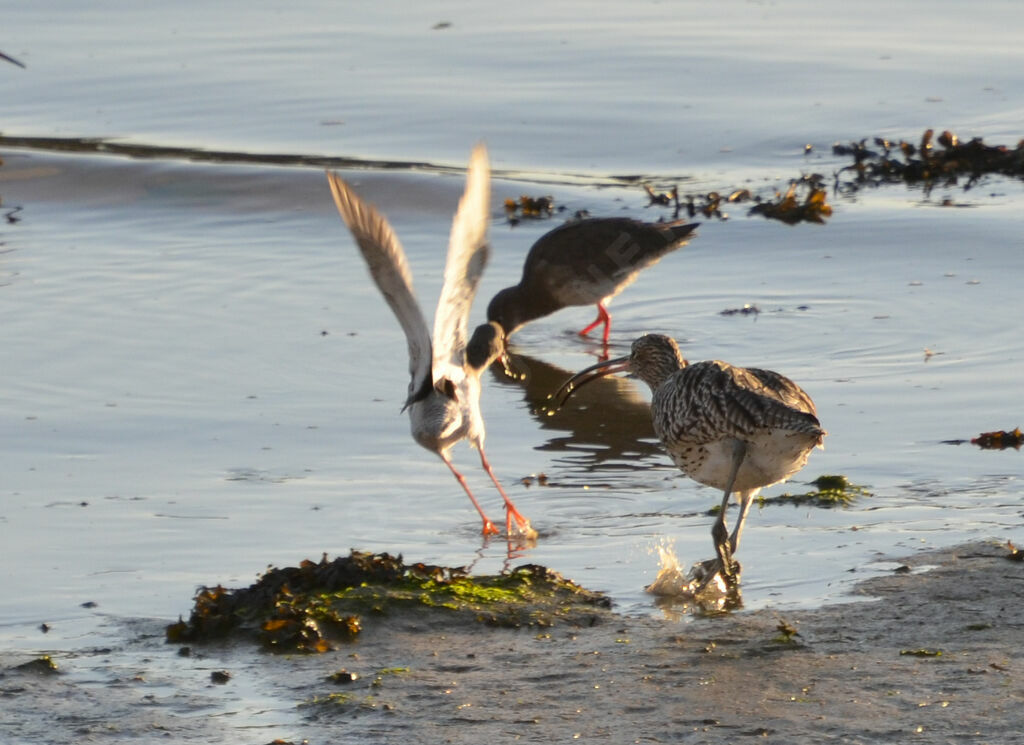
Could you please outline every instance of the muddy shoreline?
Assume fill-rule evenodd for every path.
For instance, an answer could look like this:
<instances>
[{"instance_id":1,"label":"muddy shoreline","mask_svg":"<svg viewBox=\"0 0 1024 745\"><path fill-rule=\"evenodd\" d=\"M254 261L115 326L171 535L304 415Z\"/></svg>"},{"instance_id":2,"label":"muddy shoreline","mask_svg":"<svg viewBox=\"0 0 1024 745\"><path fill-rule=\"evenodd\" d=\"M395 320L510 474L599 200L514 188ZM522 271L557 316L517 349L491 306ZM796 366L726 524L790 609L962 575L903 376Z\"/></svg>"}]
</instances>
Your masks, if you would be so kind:
<instances>
[{"instance_id":1,"label":"muddy shoreline","mask_svg":"<svg viewBox=\"0 0 1024 745\"><path fill-rule=\"evenodd\" d=\"M857 584L851 602L809 611L780 612L770 609L682 621L672 618L611 616L591 627L497 628L435 614L408 614L374 625L353 644L323 655L268 655L247 641L200 645L187 656L157 638L154 624L142 622L125 646L136 650L135 669L110 664L118 650L87 650L54 658L63 675L16 667L26 659L5 655L0 672L0 696L5 702L0 739L12 742L116 742L155 738L176 742L400 742L565 741L722 743L751 738L771 742L840 742L1007 743L1020 741L1024 690L1019 674L1024 623L1017 612L1024 595L1024 563L1008 561L1005 547L978 543L906 558L902 570ZM256 691L275 702L258 722L246 722L244 701ZM211 670L228 670L227 683L212 683ZM160 675L145 669L160 657ZM341 669L353 676L330 678Z\"/></svg>"}]
</instances>

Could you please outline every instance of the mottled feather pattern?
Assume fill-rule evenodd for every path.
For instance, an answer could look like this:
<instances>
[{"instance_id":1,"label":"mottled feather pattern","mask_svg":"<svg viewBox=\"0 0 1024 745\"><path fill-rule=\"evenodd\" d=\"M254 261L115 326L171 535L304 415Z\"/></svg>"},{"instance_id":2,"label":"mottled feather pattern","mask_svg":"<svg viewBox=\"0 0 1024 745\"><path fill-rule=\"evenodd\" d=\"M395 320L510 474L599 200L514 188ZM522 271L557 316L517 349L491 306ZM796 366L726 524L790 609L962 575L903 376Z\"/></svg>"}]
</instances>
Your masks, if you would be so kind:
<instances>
[{"instance_id":1,"label":"mottled feather pattern","mask_svg":"<svg viewBox=\"0 0 1024 745\"><path fill-rule=\"evenodd\" d=\"M728 437L745 439L760 429L782 429L818 436L825 435L816 417L813 403L798 386L774 372L752 368L738 368L720 361L706 361L689 365L671 375L667 385L660 385L655 394L653 404L659 415L654 423L656 431L665 442L685 440L706 442Z\"/></svg>"},{"instance_id":2,"label":"mottled feather pattern","mask_svg":"<svg viewBox=\"0 0 1024 745\"><path fill-rule=\"evenodd\" d=\"M738 404L754 413L754 427L780 428L808 434L824 434L816 415L816 408L808 395L791 380L773 371L756 368L738 368L716 361L731 372L733 382L737 387L735 394ZM785 407L779 407L776 403L782 403Z\"/></svg>"},{"instance_id":3,"label":"mottled feather pattern","mask_svg":"<svg viewBox=\"0 0 1024 745\"><path fill-rule=\"evenodd\" d=\"M583 370L565 383L556 395L562 405L575 388L604 375L628 370L643 380L653 391L652 418L654 429L671 458L684 473L701 483L724 491L720 511L711 531L718 559L696 592L701 592L718 573L729 587L738 581L738 569L732 557L738 547L741 530L754 496L760 489L788 479L803 468L814 445L820 446L826 433L820 426L812 400L796 383L777 373L757 368L741 368L716 360L688 364L672 337L650 333L633 341L630 355L599 363ZM725 517L730 498L735 494L741 504L733 532L728 534Z\"/></svg>"}]
</instances>

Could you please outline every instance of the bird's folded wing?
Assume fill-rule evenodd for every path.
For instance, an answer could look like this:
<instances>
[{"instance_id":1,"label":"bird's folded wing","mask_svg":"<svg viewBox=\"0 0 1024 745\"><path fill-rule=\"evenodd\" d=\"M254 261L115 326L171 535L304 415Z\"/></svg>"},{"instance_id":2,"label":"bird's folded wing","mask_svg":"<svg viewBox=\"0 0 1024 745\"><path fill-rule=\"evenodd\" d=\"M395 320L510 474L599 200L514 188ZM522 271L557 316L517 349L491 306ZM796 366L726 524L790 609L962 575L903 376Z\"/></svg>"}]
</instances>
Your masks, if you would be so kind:
<instances>
[{"instance_id":1,"label":"bird's folded wing","mask_svg":"<svg viewBox=\"0 0 1024 745\"><path fill-rule=\"evenodd\" d=\"M749 428L769 427L787 429L814 435L824 433L816 416L815 406L806 392L791 380L773 371L756 368L741 368L732 367L728 370L732 374L728 394L729 408L734 422L743 424Z\"/></svg>"},{"instance_id":2,"label":"bird's folded wing","mask_svg":"<svg viewBox=\"0 0 1024 745\"><path fill-rule=\"evenodd\" d=\"M490 217L490 170L486 147L479 143L472 152L467 177L466 188L453 221L445 269L444 282L435 316L433 339L433 368L435 378L453 368L462 369L468 332L468 315L489 254L487 233Z\"/></svg>"},{"instance_id":3,"label":"bird's folded wing","mask_svg":"<svg viewBox=\"0 0 1024 745\"><path fill-rule=\"evenodd\" d=\"M351 232L365 260L373 279L400 323L407 338L409 353L409 366L414 391L418 390L430 376L431 344L427 325L413 291L411 273L406 256L396 235L387 221L376 209L359 198L346 183L335 174L328 172L327 176L335 203L342 218Z\"/></svg>"}]
</instances>

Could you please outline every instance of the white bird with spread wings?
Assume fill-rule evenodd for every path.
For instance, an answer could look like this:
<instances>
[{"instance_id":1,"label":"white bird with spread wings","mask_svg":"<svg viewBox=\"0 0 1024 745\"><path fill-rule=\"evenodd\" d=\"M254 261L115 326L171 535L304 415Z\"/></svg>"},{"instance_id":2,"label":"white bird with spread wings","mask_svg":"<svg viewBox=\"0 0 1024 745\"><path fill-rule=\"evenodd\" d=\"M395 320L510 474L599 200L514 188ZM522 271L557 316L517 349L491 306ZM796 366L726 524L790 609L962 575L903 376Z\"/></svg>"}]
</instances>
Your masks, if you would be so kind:
<instances>
[{"instance_id":1,"label":"white bird with spread wings","mask_svg":"<svg viewBox=\"0 0 1024 745\"><path fill-rule=\"evenodd\" d=\"M480 375L504 350L504 333L494 324L483 324L468 338L468 316L489 252L487 237L490 197L490 170L485 146L475 146L469 165L466 188L453 221L442 289L435 316L433 340L414 294L410 267L399 240L385 218L361 199L334 173L327 174L336 206L355 239L374 280L405 332L409 353L410 385L403 411L408 408L413 438L423 447L437 454L451 470L481 516L484 536L499 533L471 491L463 475L453 466L448 451L463 438L479 450L482 465L505 500L507 533L512 537L532 539L537 537L528 520L520 514L496 478L484 452L485 429L479 406Z\"/></svg>"}]
</instances>

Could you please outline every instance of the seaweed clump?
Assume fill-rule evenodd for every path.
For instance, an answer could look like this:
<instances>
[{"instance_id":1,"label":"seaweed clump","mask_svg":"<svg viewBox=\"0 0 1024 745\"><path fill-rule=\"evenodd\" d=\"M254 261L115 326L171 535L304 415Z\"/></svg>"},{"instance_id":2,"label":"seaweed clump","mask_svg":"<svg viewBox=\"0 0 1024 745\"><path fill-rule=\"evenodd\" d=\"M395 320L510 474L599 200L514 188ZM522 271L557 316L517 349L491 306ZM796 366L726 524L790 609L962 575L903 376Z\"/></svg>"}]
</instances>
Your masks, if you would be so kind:
<instances>
[{"instance_id":1,"label":"seaweed clump","mask_svg":"<svg viewBox=\"0 0 1024 745\"><path fill-rule=\"evenodd\" d=\"M986 176L993 175L1024 179L1024 138L1014 147L1003 145L987 145L979 136L964 142L953 132L945 130L936 137L933 129L927 129L915 144L904 140L894 141L881 137L865 138L845 144L837 143L832 146L832 155L853 158L853 163L835 170L831 177L832 197L853 196L863 188L897 184L922 188L927 197L935 186L961 185L966 192ZM832 214L826 177L818 173L809 173L793 179L785 193L775 190L771 197L753 193L748 188L738 188L730 192L712 191L681 196L676 186L667 192L657 192L648 185L643 185L648 199L647 207L672 207L674 220L684 211L691 218L727 220L729 216L724 208L734 204L754 202L748 213L794 225L804 222L823 224ZM810 153L813 148L807 144L803 153ZM942 204L953 204L949 199Z\"/></svg>"},{"instance_id":2,"label":"seaweed clump","mask_svg":"<svg viewBox=\"0 0 1024 745\"><path fill-rule=\"evenodd\" d=\"M807 505L828 508L849 506L858 498L864 496L871 496L871 492L862 486L853 484L844 475L822 475L809 484L815 488L808 492L801 494L794 494L786 493L772 497L759 497L758 504L762 506L769 504L780 504Z\"/></svg>"},{"instance_id":3,"label":"seaweed clump","mask_svg":"<svg viewBox=\"0 0 1024 745\"><path fill-rule=\"evenodd\" d=\"M304 560L298 567L271 568L248 588L203 587L197 592L190 618L167 626L167 641L175 643L222 638L239 633L254 633L266 649L273 651L325 652L333 648L333 643L355 640L362 631L367 618L380 618L400 612L444 612L464 621L505 627L550 626L559 621L592 626L610 606L607 596L586 590L541 565L525 565L499 575L472 577L466 569L404 563L401 557L352 550L348 556L329 560L325 554L319 562Z\"/></svg>"},{"instance_id":4,"label":"seaweed clump","mask_svg":"<svg viewBox=\"0 0 1024 745\"><path fill-rule=\"evenodd\" d=\"M42 656L21 664L15 666L15 670L45 675L54 675L60 672L57 663L48 655L42 655Z\"/></svg>"},{"instance_id":5,"label":"seaweed clump","mask_svg":"<svg viewBox=\"0 0 1024 745\"><path fill-rule=\"evenodd\" d=\"M809 506L825 508L846 507L854 503L859 497L873 496L867 488L851 483L844 475L823 475L808 484L816 488L801 494L785 493L769 497L760 495L754 500L760 509L770 505L787 504L798 506ZM716 504L708 510L708 515L717 515L722 506Z\"/></svg>"},{"instance_id":6,"label":"seaweed clump","mask_svg":"<svg viewBox=\"0 0 1024 745\"><path fill-rule=\"evenodd\" d=\"M970 440L971 443L983 449L1001 449L1013 448L1019 450L1024 444L1024 434L1018 426L1012 431L1000 431L986 432L982 433L977 437Z\"/></svg>"},{"instance_id":7,"label":"seaweed clump","mask_svg":"<svg viewBox=\"0 0 1024 745\"><path fill-rule=\"evenodd\" d=\"M555 210L554 197L550 196L533 197L526 195L521 195L518 201L511 199L506 199L504 203L507 218L510 224L515 225L522 219L543 219L551 217Z\"/></svg>"},{"instance_id":8,"label":"seaweed clump","mask_svg":"<svg viewBox=\"0 0 1024 745\"><path fill-rule=\"evenodd\" d=\"M643 186L649 199L648 206L674 206L673 219L677 219L684 210L689 218L700 217L725 221L729 219L729 214L724 210L730 206L750 202L756 203L748 211L748 215L758 215L793 225L803 222L823 224L833 211L828 203L824 176L813 172L792 180L785 194L775 191L772 198L754 194L748 189L739 188L727 193L712 191L700 194L687 194L682 202L676 187L666 193L656 193L648 185Z\"/></svg>"},{"instance_id":9,"label":"seaweed clump","mask_svg":"<svg viewBox=\"0 0 1024 745\"><path fill-rule=\"evenodd\" d=\"M926 129L917 145L905 141L893 142L877 136L873 141L880 152L869 148L866 138L848 145L837 144L832 147L835 155L854 157L854 163L836 173L836 190L846 193L853 193L865 186L875 186L900 182L922 186L927 196L935 185L958 185L961 179L966 179L962 187L967 191L985 175L994 174L1020 178L1024 177L1024 140L1019 141L1015 148L999 145L987 146L979 136L963 143L955 133L944 131L935 139L933 129Z\"/></svg>"},{"instance_id":10,"label":"seaweed clump","mask_svg":"<svg viewBox=\"0 0 1024 745\"><path fill-rule=\"evenodd\" d=\"M701 194L687 194L684 202L680 202L677 188L673 187L669 193L657 194L648 186L644 186L650 200L647 206L674 206L673 219L678 219L683 209L690 219L700 216L707 219L729 220L729 214L724 211L729 205L736 204L758 199L748 189L742 188L736 189L727 194L716 191L711 191Z\"/></svg>"},{"instance_id":11,"label":"seaweed clump","mask_svg":"<svg viewBox=\"0 0 1024 745\"><path fill-rule=\"evenodd\" d=\"M750 215L758 214L770 219L775 219L790 225L806 222L824 224L826 219L832 215L832 207L826 202L827 194L822 176L818 174L810 174L792 182L784 195L777 192L774 199L761 201L749 210ZM797 193L800 186L805 187L806 194L801 201Z\"/></svg>"}]
</instances>

